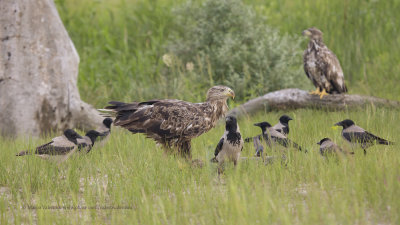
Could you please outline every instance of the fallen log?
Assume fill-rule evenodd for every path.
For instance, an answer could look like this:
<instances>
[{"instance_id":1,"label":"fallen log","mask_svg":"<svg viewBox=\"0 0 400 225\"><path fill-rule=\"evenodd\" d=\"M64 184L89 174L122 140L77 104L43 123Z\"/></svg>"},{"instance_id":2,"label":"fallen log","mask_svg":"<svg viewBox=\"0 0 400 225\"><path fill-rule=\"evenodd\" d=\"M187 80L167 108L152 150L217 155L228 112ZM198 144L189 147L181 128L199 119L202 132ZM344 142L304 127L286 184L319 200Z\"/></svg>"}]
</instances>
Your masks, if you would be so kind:
<instances>
[{"instance_id":1,"label":"fallen log","mask_svg":"<svg viewBox=\"0 0 400 225\"><path fill-rule=\"evenodd\" d=\"M352 108L363 107L368 105L372 105L378 107L383 107L400 108L400 102L398 101L384 99L371 96L354 95L344 94L335 94L324 96L321 100L318 95L311 95L306 91L298 89L285 89L277 91L271 92L251 100L233 109L229 113L229 115L241 116L254 113L262 110L266 111L281 110L290 110L302 108L329 109L327 110L342 110Z\"/></svg>"}]
</instances>

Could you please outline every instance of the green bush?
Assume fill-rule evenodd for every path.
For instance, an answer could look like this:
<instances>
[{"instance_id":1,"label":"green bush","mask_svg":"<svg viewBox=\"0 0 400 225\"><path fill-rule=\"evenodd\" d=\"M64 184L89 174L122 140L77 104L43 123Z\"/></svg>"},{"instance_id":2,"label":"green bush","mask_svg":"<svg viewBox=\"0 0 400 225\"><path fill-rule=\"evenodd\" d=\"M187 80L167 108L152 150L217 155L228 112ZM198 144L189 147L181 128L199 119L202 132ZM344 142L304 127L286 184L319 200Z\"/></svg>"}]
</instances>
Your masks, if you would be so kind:
<instances>
[{"instance_id":1,"label":"green bush","mask_svg":"<svg viewBox=\"0 0 400 225\"><path fill-rule=\"evenodd\" d=\"M270 91L290 87L302 87L309 84L302 68L302 52L299 38L281 34L276 30L267 25L264 17L256 14L253 8L244 4L241 0L207 0L202 3L189 2L175 9L176 32L172 33L166 47L167 51L185 64L192 62L197 73L209 75L204 80L211 78L211 83L224 84L232 87L241 100L263 94Z\"/></svg>"}]
</instances>

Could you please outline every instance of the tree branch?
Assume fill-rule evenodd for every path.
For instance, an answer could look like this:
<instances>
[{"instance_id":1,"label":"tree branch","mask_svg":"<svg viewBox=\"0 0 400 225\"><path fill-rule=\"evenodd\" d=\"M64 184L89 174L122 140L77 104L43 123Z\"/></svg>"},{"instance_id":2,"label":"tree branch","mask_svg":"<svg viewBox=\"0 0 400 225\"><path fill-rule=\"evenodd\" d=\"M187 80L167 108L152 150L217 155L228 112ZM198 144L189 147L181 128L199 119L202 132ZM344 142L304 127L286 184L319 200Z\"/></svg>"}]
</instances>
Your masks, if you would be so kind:
<instances>
[{"instance_id":1,"label":"tree branch","mask_svg":"<svg viewBox=\"0 0 400 225\"><path fill-rule=\"evenodd\" d=\"M263 96L258 97L247 102L233 109L228 113L231 115L240 116L254 113L261 110L267 111L278 110L290 110L302 108L310 108L334 110L341 110L350 108L363 107L368 105L372 105L380 107L400 108L400 102L398 101L383 99L371 96L354 95L344 94L334 94L325 96L321 100L318 95L311 95L306 91L298 89L284 89L277 91L268 93Z\"/></svg>"}]
</instances>

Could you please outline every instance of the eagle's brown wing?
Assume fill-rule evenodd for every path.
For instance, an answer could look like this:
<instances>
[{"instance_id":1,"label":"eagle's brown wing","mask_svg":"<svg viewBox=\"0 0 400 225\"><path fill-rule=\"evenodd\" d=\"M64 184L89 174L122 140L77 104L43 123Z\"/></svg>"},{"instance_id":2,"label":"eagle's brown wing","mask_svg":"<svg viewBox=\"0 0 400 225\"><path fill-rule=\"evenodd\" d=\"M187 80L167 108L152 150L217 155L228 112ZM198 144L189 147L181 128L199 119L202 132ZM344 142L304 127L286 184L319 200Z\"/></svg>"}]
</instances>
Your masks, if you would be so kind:
<instances>
[{"instance_id":1,"label":"eagle's brown wing","mask_svg":"<svg viewBox=\"0 0 400 225\"><path fill-rule=\"evenodd\" d=\"M186 139L190 139L196 137L212 128L214 119L208 116L212 114L212 108L206 103L193 103L177 100L152 100L145 102L124 103L118 102L110 102L111 106L107 106L106 109L113 109L117 114L114 123L117 126L121 126L127 129L133 133L145 133L147 136L158 140L179 138Z\"/></svg>"},{"instance_id":2,"label":"eagle's brown wing","mask_svg":"<svg viewBox=\"0 0 400 225\"><path fill-rule=\"evenodd\" d=\"M326 82L330 82L333 88L332 90L326 90L330 93L343 93L347 92L347 88L345 84L343 71L341 67L338 59L334 53L327 48L322 48L318 53L318 61L322 70L325 75L327 80ZM331 86L329 85L324 85L327 86Z\"/></svg>"},{"instance_id":3,"label":"eagle's brown wing","mask_svg":"<svg viewBox=\"0 0 400 225\"><path fill-rule=\"evenodd\" d=\"M315 77L316 76L320 76L320 72L319 74L318 71L315 64L316 64L316 60L314 55L312 55L316 53L310 51L314 51L311 49L306 49L303 55L303 68L305 72L307 77L312 81L315 87L319 87L322 89L320 84L318 84L318 80L321 80Z\"/></svg>"}]
</instances>

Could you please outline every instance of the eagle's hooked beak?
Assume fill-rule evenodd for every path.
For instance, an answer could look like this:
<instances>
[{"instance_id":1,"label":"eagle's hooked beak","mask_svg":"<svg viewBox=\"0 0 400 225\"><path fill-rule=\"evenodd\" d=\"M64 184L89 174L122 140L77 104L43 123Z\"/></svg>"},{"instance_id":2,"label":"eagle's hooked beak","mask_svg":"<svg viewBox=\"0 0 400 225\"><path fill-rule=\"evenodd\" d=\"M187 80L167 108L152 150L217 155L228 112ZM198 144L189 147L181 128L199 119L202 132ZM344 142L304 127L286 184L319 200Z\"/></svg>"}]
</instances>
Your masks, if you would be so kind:
<instances>
[{"instance_id":1,"label":"eagle's hooked beak","mask_svg":"<svg viewBox=\"0 0 400 225\"><path fill-rule=\"evenodd\" d=\"M303 36L311 36L311 32L308 30L304 30L302 33Z\"/></svg>"},{"instance_id":2,"label":"eagle's hooked beak","mask_svg":"<svg viewBox=\"0 0 400 225\"><path fill-rule=\"evenodd\" d=\"M235 94L233 90L229 89L226 94L227 96L232 97L233 100L235 98Z\"/></svg>"}]
</instances>

